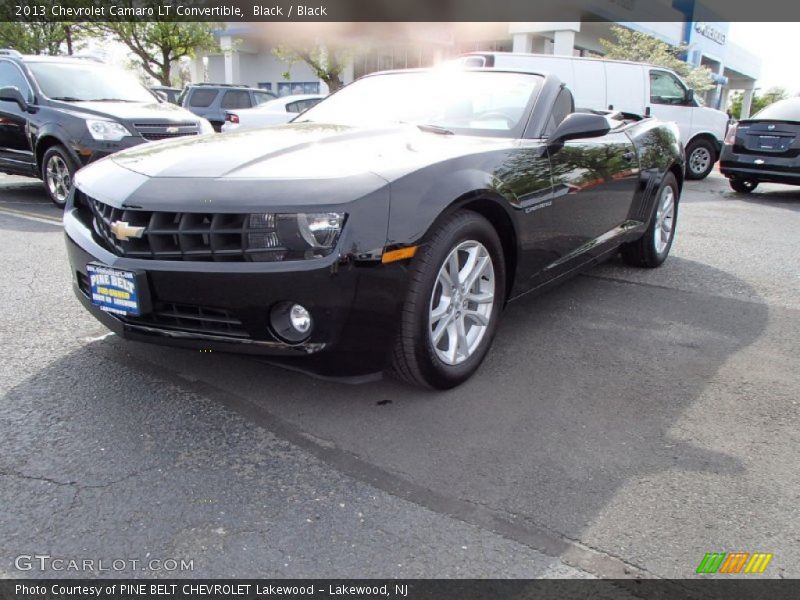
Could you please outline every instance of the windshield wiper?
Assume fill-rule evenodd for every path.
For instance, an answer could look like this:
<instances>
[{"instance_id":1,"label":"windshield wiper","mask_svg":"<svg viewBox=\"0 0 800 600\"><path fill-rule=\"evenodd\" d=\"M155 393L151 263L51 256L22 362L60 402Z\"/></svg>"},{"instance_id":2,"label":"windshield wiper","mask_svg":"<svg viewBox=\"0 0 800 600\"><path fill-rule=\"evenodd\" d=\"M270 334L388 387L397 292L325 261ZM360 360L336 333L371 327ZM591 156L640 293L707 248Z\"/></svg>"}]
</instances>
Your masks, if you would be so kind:
<instances>
[{"instance_id":1,"label":"windshield wiper","mask_svg":"<svg viewBox=\"0 0 800 600\"><path fill-rule=\"evenodd\" d=\"M131 100L115 98L97 98L89 100L86 101L95 102L136 102L135 100Z\"/></svg>"},{"instance_id":2,"label":"windshield wiper","mask_svg":"<svg viewBox=\"0 0 800 600\"><path fill-rule=\"evenodd\" d=\"M82 99L68 96L57 96L55 97L51 97L50 99L52 100L70 102L76 102L83 101Z\"/></svg>"},{"instance_id":3,"label":"windshield wiper","mask_svg":"<svg viewBox=\"0 0 800 600\"><path fill-rule=\"evenodd\" d=\"M428 124L414 124L422 131L429 132L438 134L443 135L454 135L454 132L451 130L440 126Z\"/></svg>"}]
</instances>

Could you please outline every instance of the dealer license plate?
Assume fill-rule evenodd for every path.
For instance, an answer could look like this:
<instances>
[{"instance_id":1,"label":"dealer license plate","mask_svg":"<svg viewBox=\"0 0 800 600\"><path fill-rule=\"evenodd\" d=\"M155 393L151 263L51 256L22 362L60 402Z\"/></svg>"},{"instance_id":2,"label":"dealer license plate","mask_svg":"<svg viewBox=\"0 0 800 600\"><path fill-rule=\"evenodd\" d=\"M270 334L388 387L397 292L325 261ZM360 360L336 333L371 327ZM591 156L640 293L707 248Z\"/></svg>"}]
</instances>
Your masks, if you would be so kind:
<instances>
[{"instance_id":1,"label":"dealer license plate","mask_svg":"<svg viewBox=\"0 0 800 600\"><path fill-rule=\"evenodd\" d=\"M86 268L89 277L91 301L102 310L115 314L137 316L141 314L140 303L137 287L136 274L132 272L99 265L88 264Z\"/></svg>"}]
</instances>

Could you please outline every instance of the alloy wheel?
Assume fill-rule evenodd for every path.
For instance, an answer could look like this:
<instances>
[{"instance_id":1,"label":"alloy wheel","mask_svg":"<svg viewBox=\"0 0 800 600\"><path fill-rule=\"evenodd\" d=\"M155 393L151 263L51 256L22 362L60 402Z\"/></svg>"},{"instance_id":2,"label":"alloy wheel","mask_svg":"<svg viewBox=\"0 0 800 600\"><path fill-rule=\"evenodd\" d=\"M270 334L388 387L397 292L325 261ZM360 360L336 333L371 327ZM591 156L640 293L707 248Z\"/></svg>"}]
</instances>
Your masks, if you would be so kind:
<instances>
[{"instance_id":1,"label":"alloy wheel","mask_svg":"<svg viewBox=\"0 0 800 600\"><path fill-rule=\"evenodd\" d=\"M71 183L71 176L68 167L62 157L57 154L53 154L48 161L46 167L46 179L47 185L52 197L60 203L65 203L68 196Z\"/></svg>"},{"instance_id":2,"label":"alloy wheel","mask_svg":"<svg viewBox=\"0 0 800 600\"><path fill-rule=\"evenodd\" d=\"M495 273L491 255L480 242L469 240L459 244L451 251L439 270L429 305L429 338L438 358L447 365L456 365L462 363L475 353L484 337L490 323L495 296Z\"/></svg>"},{"instance_id":3,"label":"alloy wheel","mask_svg":"<svg viewBox=\"0 0 800 600\"><path fill-rule=\"evenodd\" d=\"M674 232L675 214L675 194L673 189L670 185L666 185L662 190L658 205L654 230L654 240L655 248L658 254L662 254L668 246L672 238Z\"/></svg>"}]
</instances>

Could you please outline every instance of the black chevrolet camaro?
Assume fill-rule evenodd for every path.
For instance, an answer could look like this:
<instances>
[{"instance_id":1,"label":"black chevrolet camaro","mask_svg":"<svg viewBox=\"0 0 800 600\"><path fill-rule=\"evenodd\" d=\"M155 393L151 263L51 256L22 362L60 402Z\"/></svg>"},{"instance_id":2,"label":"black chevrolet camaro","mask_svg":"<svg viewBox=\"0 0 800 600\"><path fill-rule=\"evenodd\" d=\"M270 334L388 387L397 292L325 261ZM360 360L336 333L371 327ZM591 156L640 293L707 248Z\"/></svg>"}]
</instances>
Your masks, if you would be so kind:
<instances>
[{"instance_id":1,"label":"black chevrolet camaro","mask_svg":"<svg viewBox=\"0 0 800 600\"><path fill-rule=\"evenodd\" d=\"M673 239L684 170L683 154L674 125L628 115L575 110L571 93L553 76L518 71L439 69L381 73L361 78L284 126L156 143L116 154L79 171L64 220L76 296L94 316L123 338L194 348L268 354L320 375L355 377L390 369L406 381L434 388L450 388L468 379L488 354L505 302L558 281L617 252L633 265L655 268L667 258Z\"/></svg>"}]
</instances>

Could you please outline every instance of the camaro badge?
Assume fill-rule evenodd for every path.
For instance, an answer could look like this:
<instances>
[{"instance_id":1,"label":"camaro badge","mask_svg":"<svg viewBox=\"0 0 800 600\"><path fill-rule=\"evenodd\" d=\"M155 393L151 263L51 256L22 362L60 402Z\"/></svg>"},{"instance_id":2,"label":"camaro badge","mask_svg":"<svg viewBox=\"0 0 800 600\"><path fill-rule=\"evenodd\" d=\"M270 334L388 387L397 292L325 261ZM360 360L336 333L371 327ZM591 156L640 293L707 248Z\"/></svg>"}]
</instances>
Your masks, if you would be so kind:
<instances>
[{"instance_id":1,"label":"camaro badge","mask_svg":"<svg viewBox=\"0 0 800 600\"><path fill-rule=\"evenodd\" d=\"M112 223L110 228L113 235L120 241L127 241L131 238L141 238L145 231L145 227L141 226L132 226L123 221L116 221Z\"/></svg>"},{"instance_id":2,"label":"camaro badge","mask_svg":"<svg viewBox=\"0 0 800 600\"><path fill-rule=\"evenodd\" d=\"M762 159L755 159L754 162L754 164L758 164L759 165L764 164L765 161Z\"/></svg>"},{"instance_id":3,"label":"camaro badge","mask_svg":"<svg viewBox=\"0 0 800 600\"><path fill-rule=\"evenodd\" d=\"M173 134L177 133L179 132L179 128L176 126L170 126L166 128L166 133Z\"/></svg>"},{"instance_id":4,"label":"camaro badge","mask_svg":"<svg viewBox=\"0 0 800 600\"><path fill-rule=\"evenodd\" d=\"M773 124L769 125L768 126L768 130L773 130L775 129L775 125L771 125Z\"/></svg>"}]
</instances>

